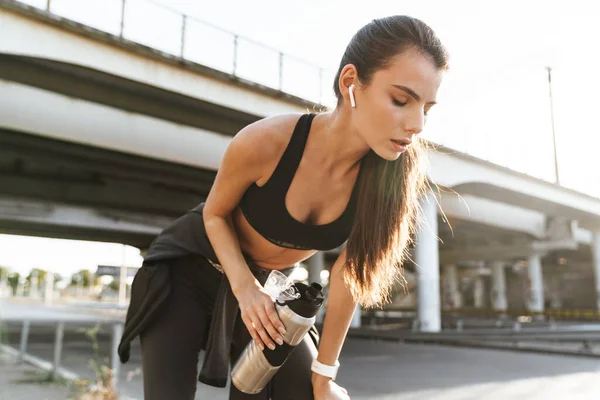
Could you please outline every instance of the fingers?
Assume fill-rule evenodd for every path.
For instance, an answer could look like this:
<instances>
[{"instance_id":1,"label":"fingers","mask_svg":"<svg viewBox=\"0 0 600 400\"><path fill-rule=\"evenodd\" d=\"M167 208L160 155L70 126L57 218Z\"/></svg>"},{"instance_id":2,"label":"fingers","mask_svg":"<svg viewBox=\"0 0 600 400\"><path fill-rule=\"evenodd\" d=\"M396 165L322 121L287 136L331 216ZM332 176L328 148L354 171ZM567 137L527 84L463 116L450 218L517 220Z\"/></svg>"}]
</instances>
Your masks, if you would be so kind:
<instances>
[{"instance_id":1,"label":"fingers","mask_svg":"<svg viewBox=\"0 0 600 400\"><path fill-rule=\"evenodd\" d=\"M283 343L283 338L281 335L280 330L275 327L278 326L285 332L285 330L274 307L272 310L266 310L263 308L258 308L258 310L250 309L243 313L242 314L242 319L252 338L263 351L265 346L272 350L275 350L275 343L282 345Z\"/></svg>"},{"instance_id":2,"label":"fingers","mask_svg":"<svg viewBox=\"0 0 600 400\"><path fill-rule=\"evenodd\" d=\"M285 332L285 328L277 313L271 297L266 294L264 296L259 293L253 293L253 296L243 298L240 304L240 308L242 319L252 338L263 351L265 346L273 350L276 348L276 344L283 345L283 338L282 336Z\"/></svg>"},{"instance_id":3,"label":"fingers","mask_svg":"<svg viewBox=\"0 0 600 400\"><path fill-rule=\"evenodd\" d=\"M275 307L271 302L267 310L267 315L272 324L277 331L283 336L286 332L285 327L281 321L278 314L277 313Z\"/></svg>"},{"instance_id":4,"label":"fingers","mask_svg":"<svg viewBox=\"0 0 600 400\"><path fill-rule=\"evenodd\" d=\"M268 311L261 309L259 312L259 318L262 323L263 327L263 332L266 334L267 338L264 342L271 350L275 350L275 345L273 342L274 339L279 345L283 345L283 339L281 335L275 327L275 326L269 315L267 315ZM277 319L276 324L280 324L279 319L275 311L273 310ZM262 338L263 336L259 328L259 332Z\"/></svg>"},{"instance_id":5,"label":"fingers","mask_svg":"<svg viewBox=\"0 0 600 400\"><path fill-rule=\"evenodd\" d=\"M253 340L261 349L262 350L264 350L264 344L256 328L257 325L248 317L247 313L243 313L242 318L243 321L249 333Z\"/></svg>"}]
</instances>

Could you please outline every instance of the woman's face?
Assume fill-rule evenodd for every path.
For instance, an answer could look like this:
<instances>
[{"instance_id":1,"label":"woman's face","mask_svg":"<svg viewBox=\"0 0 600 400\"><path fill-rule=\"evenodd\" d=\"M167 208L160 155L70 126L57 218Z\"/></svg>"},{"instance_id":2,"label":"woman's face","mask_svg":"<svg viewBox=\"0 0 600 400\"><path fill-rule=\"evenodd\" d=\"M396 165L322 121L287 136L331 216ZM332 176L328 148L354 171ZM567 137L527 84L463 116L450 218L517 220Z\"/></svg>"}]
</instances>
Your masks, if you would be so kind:
<instances>
[{"instance_id":1,"label":"woman's face","mask_svg":"<svg viewBox=\"0 0 600 400\"><path fill-rule=\"evenodd\" d=\"M436 101L437 92L441 83L443 72L437 69L431 60L411 48L396 56L387 68L375 72L369 85L365 87L359 84L355 84L354 91L356 107L351 110L353 124L358 133L374 152L382 158L392 161L397 159L423 129L427 118L427 114Z\"/></svg>"}]
</instances>

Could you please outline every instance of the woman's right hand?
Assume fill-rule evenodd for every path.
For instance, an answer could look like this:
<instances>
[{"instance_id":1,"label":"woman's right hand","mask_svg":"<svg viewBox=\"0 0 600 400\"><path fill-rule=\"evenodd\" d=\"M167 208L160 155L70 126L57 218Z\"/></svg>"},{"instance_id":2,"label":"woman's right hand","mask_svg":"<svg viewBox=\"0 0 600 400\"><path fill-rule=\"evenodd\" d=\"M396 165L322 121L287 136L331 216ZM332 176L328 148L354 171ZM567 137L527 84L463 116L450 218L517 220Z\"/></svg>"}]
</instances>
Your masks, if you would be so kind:
<instances>
[{"instance_id":1,"label":"woman's right hand","mask_svg":"<svg viewBox=\"0 0 600 400\"><path fill-rule=\"evenodd\" d=\"M234 292L239 304L241 317L251 336L259 347L264 350L265 346L274 351L276 344L283 345L283 339L282 334L285 334L285 328L276 311L273 299L264 289L260 284L256 283L246 286Z\"/></svg>"}]
</instances>

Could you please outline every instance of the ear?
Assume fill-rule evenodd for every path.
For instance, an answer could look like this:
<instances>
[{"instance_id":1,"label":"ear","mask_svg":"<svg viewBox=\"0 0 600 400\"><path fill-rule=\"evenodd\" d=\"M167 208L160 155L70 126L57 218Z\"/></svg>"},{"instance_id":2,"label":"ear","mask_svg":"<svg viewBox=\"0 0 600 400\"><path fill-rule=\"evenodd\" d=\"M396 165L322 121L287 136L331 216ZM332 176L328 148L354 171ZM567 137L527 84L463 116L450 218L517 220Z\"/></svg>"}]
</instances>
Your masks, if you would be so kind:
<instances>
[{"instance_id":1,"label":"ear","mask_svg":"<svg viewBox=\"0 0 600 400\"><path fill-rule=\"evenodd\" d=\"M342 96L346 102L350 103L353 107L355 106L356 90L359 82L358 77L358 73L356 67L352 64L345 65L340 73L340 77L338 83L338 87ZM355 85L351 91L350 87L351 85Z\"/></svg>"}]
</instances>

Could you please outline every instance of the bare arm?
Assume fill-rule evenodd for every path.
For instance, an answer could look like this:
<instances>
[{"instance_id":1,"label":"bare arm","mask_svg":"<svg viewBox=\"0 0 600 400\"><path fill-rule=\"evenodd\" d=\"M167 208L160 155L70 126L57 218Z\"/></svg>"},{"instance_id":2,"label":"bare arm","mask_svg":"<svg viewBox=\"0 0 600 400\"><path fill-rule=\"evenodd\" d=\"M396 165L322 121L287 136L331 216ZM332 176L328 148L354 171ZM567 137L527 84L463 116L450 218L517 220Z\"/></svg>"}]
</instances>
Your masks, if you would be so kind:
<instances>
[{"instance_id":1,"label":"bare arm","mask_svg":"<svg viewBox=\"0 0 600 400\"><path fill-rule=\"evenodd\" d=\"M350 323L355 310L357 303L353 298L350 291L346 286L343 279L343 266L346 260L346 250L344 249L336 261L332 268L330 279L330 286L327 307L322 336L320 342L317 360L322 363L328 365L334 365L338 358L342 348ZM332 388L331 378L313 373L312 380L315 393L315 398L320 398L319 394L331 391L335 392L338 388Z\"/></svg>"},{"instance_id":2,"label":"bare arm","mask_svg":"<svg viewBox=\"0 0 600 400\"><path fill-rule=\"evenodd\" d=\"M238 205L246 189L253 183L259 181L278 154L277 140L273 138L273 126L277 127L277 119L274 120L262 120L248 126L238 133L226 150L212 188L208 196L203 212L204 221L208 237L228 279L233 292L239 303L242 319L252 337L262 349L265 345L273 349L275 347L274 340L281 344L283 343L281 335L285 330L276 312L271 298L252 274L242 254L239 241L232 222L231 213Z\"/></svg>"}]
</instances>

